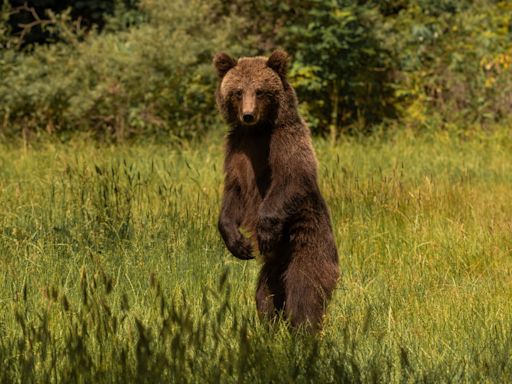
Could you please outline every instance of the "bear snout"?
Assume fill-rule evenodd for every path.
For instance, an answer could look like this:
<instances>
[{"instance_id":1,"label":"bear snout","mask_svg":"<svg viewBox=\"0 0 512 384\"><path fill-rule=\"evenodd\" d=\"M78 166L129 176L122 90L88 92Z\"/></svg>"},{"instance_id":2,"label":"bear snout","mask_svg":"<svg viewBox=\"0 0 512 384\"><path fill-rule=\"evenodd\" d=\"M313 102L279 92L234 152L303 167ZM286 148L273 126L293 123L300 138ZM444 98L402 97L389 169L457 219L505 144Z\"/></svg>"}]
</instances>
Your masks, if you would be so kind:
<instances>
[{"instance_id":1,"label":"bear snout","mask_svg":"<svg viewBox=\"0 0 512 384\"><path fill-rule=\"evenodd\" d=\"M257 105L256 98L254 92L247 91L243 96L241 108L241 121L243 124L250 125L257 123Z\"/></svg>"}]
</instances>

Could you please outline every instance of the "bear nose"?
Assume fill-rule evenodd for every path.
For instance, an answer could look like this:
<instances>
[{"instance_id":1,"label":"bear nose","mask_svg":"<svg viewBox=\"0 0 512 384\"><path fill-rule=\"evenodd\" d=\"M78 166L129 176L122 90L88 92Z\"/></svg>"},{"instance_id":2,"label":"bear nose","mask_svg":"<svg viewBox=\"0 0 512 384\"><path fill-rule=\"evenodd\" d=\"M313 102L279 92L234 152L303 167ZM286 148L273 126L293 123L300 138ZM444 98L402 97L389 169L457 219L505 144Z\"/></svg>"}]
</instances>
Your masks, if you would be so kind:
<instances>
[{"instance_id":1,"label":"bear nose","mask_svg":"<svg viewBox=\"0 0 512 384\"><path fill-rule=\"evenodd\" d=\"M251 113L244 113L243 116L243 120L244 122L249 124L254 122L254 115Z\"/></svg>"}]
</instances>

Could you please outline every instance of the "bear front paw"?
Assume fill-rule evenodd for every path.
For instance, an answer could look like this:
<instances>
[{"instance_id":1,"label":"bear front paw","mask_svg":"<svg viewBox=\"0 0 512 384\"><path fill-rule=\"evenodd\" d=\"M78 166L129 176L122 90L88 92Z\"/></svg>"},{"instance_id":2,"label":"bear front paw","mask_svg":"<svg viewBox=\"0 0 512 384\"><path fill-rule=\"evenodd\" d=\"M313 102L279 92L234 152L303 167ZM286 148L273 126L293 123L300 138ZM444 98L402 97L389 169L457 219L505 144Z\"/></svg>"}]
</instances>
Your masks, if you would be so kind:
<instances>
[{"instance_id":1,"label":"bear front paw","mask_svg":"<svg viewBox=\"0 0 512 384\"><path fill-rule=\"evenodd\" d=\"M270 253L275 247L280 240L281 236L282 226L278 220L270 217L260 218L256 228L258 245L261 254L266 255Z\"/></svg>"},{"instance_id":2,"label":"bear front paw","mask_svg":"<svg viewBox=\"0 0 512 384\"><path fill-rule=\"evenodd\" d=\"M247 239L241 236L240 237L235 243L232 250L232 254L236 257L243 260L247 260L254 259L254 257L252 253L252 246L251 242Z\"/></svg>"}]
</instances>

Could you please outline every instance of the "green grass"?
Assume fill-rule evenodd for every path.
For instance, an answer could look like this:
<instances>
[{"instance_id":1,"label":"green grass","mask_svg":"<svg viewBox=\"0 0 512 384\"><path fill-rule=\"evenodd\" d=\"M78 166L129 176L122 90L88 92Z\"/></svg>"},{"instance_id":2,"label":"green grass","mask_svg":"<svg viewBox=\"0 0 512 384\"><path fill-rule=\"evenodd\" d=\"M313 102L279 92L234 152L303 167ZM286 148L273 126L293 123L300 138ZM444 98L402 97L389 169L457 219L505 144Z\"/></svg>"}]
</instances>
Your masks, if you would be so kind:
<instances>
[{"instance_id":1,"label":"green grass","mask_svg":"<svg viewBox=\"0 0 512 384\"><path fill-rule=\"evenodd\" d=\"M215 226L222 186L222 140L217 136L178 149L155 145L99 146L93 143L46 144L36 149L0 146L0 382L237 382L258 383L281 382L508 382L512 376L512 142L507 129L495 133L462 135L443 133L414 135L406 131L386 137L363 139L345 139L335 145L319 140L314 141L320 164L320 184L331 211L343 275L328 311L324 331L316 337L291 333L282 321L271 328L257 319L254 301L258 262L242 262L228 255Z\"/></svg>"}]
</instances>

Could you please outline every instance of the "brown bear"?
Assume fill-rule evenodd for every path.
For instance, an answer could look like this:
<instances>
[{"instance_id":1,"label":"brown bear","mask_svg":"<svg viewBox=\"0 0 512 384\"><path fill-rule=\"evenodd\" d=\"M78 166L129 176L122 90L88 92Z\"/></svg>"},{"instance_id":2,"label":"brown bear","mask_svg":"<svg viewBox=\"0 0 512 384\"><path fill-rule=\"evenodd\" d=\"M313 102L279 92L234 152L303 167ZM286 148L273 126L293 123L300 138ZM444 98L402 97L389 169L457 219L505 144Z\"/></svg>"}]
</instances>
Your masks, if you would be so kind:
<instances>
[{"instance_id":1,"label":"brown bear","mask_svg":"<svg viewBox=\"0 0 512 384\"><path fill-rule=\"evenodd\" d=\"M269 57L244 57L236 61L225 53L219 53L213 59L219 78L216 101L221 113L231 128L227 136L224 167L225 175L224 190L218 228L227 248L235 257L246 260L254 258L252 245L256 243L263 260L256 295L257 309L261 317L274 318L281 310L293 327L304 326L319 329L329 299L339 277L338 256L327 207L317 185L317 164L308 129L298 112L296 93L287 80L288 55L283 51L277 50ZM252 240L242 235L240 228L252 235Z\"/></svg>"}]
</instances>

